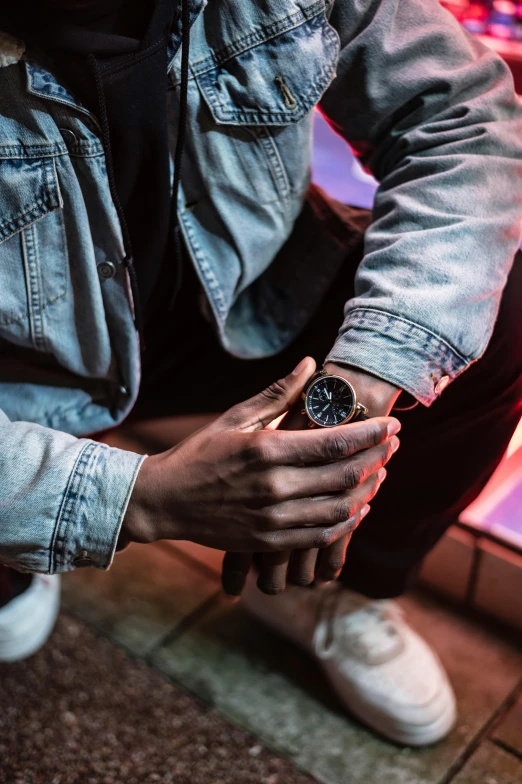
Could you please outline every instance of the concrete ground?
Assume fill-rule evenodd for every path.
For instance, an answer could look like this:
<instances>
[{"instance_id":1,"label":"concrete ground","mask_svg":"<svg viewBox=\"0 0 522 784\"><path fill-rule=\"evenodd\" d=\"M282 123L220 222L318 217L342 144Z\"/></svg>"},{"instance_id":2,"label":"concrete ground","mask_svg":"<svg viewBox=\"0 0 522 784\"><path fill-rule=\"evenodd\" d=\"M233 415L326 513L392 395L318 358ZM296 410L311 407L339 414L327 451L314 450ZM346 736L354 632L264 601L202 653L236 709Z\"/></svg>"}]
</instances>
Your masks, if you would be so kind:
<instances>
[{"instance_id":1,"label":"concrete ground","mask_svg":"<svg viewBox=\"0 0 522 784\"><path fill-rule=\"evenodd\" d=\"M299 650L280 639L246 613L240 605L224 601L219 589L220 554L193 545L160 543L151 547L132 546L119 556L108 573L84 569L68 575L63 579L65 612L49 646L29 662L4 668L0 682L0 703L4 708L0 727L0 781L10 784L35 784L169 782L200 784L310 784L312 780L332 784L521 784L522 773L522 646L475 620L466 619L424 595L410 595L401 600L411 620L439 652L455 686L460 706L459 725L447 740L423 751L398 747L374 736L342 710L316 665Z\"/></svg>"}]
</instances>

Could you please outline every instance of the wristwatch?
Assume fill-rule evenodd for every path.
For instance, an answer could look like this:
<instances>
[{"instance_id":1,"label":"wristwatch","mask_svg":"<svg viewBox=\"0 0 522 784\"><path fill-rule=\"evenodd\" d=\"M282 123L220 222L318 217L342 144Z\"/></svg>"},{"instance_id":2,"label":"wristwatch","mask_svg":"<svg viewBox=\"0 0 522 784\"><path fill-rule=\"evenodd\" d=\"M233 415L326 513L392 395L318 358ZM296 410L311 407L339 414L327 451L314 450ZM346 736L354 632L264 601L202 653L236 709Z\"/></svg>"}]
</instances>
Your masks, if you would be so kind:
<instances>
[{"instance_id":1,"label":"wristwatch","mask_svg":"<svg viewBox=\"0 0 522 784\"><path fill-rule=\"evenodd\" d=\"M350 422L368 419L368 410L362 403L358 402L354 387L346 380L340 376L331 374L324 370L314 374L302 392L302 397L305 402L305 406L301 413L309 418L309 427L333 427Z\"/></svg>"}]
</instances>

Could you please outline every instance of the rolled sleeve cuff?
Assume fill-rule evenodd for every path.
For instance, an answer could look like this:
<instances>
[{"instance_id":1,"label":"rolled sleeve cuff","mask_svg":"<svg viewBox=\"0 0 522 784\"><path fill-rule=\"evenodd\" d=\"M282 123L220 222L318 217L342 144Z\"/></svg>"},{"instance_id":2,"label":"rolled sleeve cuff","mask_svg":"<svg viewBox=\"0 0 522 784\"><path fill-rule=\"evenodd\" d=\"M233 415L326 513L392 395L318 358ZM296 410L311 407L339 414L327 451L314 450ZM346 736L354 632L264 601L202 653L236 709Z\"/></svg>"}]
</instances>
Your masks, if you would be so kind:
<instances>
[{"instance_id":1,"label":"rolled sleeve cuff","mask_svg":"<svg viewBox=\"0 0 522 784\"><path fill-rule=\"evenodd\" d=\"M348 312L335 344L326 361L348 364L369 372L395 385L408 393L425 406L430 406L448 384L452 381L471 364L471 360L464 358L443 339L420 325L385 311L368 308L357 308Z\"/></svg>"},{"instance_id":2,"label":"rolled sleeve cuff","mask_svg":"<svg viewBox=\"0 0 522 784\"><path fill-rule=\"evenodd\" d=\"M90 566L107 570L112 563L121 527L138 472L145 456L110 447L89 440L78 456L70 476L60 508L51 550L50 572L65 572L81 566Z\"/></svg>"}]
</instances>

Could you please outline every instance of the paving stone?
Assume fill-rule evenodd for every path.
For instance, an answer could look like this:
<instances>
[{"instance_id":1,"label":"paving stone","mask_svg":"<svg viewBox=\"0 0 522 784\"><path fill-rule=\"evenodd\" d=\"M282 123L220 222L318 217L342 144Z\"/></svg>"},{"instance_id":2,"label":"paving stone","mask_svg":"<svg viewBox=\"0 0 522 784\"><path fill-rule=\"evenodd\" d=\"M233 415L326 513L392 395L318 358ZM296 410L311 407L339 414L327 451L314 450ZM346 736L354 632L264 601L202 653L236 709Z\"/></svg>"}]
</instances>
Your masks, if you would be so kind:
<instances>
[{"instance_id":1,"label":"paving stone","mask_svg":"<svg viewBox=\"0 0 522 784\"><path fill-rule=\"evenodd\" d=\"M520 784L522 780L522 760L491 743L486 741L476 752L452 781L452 784Z\"/></svg>"},{"instance_id":2,"label":"paving stone","mask_svg":"<svg viewBox=\"0 0 522 784\"><path fill-rule=\"evenodd\" d=\"M193 611L219 589L218 580L194 568L184 560L177 558L174 550L168 550L156 545L132 545L116 557L110 570L80 569L66 575L63 580L64 603L67 608L89 623L93 624L114 640L137 655L144 655L155 645L187 615Z\"/></svg>"},{"instance_id":3,"label":"paving stone","mask_svg":"<svg viewBox=\"0 0 522 784\"><path fill-rule=\"evenodd\" d=\"M85 624L62 613L50 641L34 656L20 662L2 665L0 683L0 783L5 784L315 784L308 776L294 770L290 762L271 752L254 737L229 723L219 714L168 681L159 673L92 632Z\"/></svg>"},{"instance_id":4,"label":"paving stone","mask_svg":"<svg viewBox=\"0 0 522 784\"><path fill-rule=\"evenodd\" d=\"M522 757L522 699L520 699L514 707L509 712L502 722L495 728L494 737L511 749L517 753Z\"/></svg>"},{"instance_id":5,"label":"paving stone","mask_svg":"<svg viewBox=\"0 0 522 784\"><path fill-rule=\"evenodd\" d=\"M301 651L278 638L246 613L240 605L220 606L170 644L155 650L153 660L158 667L242 726L248 728L273 748L292 758L299 767L327 784L436 784L516 684L522 664L522 653L474 623L464 619L427 598L409 597L404 602L413 623L438 650L454 682L460 704L459 725L448 739L434 747L421 750L401 749L374 736L350 718L336 701L326 681L314 663Z\"/></svg>"}]
</instances>

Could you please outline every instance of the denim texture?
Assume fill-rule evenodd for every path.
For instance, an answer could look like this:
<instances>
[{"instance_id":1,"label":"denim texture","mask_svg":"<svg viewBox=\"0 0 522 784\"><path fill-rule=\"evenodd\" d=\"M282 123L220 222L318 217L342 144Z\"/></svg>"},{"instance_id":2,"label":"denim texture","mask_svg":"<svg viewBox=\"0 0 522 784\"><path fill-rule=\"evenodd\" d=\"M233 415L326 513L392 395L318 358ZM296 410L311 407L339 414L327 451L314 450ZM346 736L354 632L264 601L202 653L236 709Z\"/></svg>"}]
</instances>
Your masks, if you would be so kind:
<instances>
[{"instance_id":1,"label":"denim texture","mask_svg":"<svg viewBox=\"0 0 522 784\"><path fill-rule=\"evenodd\" d=\"M211 3L193 0L189 103L189 133L178 211L186 248L205 292L221 345L235 357L256 358L277 354L302 330L334 279L346 254L342 244L315 237L313 247L296 259L288 241L310 185L312 114L317 106L379 180L372 224L365 234L365 255L356 275L354 296L346 304L345 319L328 359L361 367L398 385L428 407L436 398L442 377L452 381L483 354L492 332L503 288L519 241L522 210L522 111L507 68L497 55L469 36L436 0L224 0ZM120 423L134 406L140 383L140 357L119 223L110 195L98 121L76 100L47 58L0 33L0 309L1 509L0 560L22 569L63 572L84 561L107 569L141 458L97 444L85 437ZM172 35L168 98L172 156L176 141L180 71L179 35ZM115 277L102 281L96 266L108 260L116 266Z\"/></svg>"}]
</instances>

